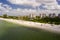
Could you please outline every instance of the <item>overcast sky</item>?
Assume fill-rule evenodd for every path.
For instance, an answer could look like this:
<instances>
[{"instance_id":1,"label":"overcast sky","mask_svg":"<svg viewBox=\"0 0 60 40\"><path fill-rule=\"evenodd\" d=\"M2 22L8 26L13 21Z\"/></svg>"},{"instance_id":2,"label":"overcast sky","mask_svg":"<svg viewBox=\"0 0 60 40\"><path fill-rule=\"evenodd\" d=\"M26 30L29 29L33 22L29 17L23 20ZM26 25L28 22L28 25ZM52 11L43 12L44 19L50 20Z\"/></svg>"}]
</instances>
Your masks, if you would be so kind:
<instances>
[{"instance_id":1,"label":"overcast sky","mask_svg":"<svg viewBox=\"0 0 60 40\"><path fill-rule=\"evenodd\" d=\"M59 11L54 9L60 9L60 0L0 0L0 15L7 13L9 15L27 15L31 13L38 14L38 10L40 12L50 12L52 11L48 9L53 9L56 10L52 12L58 12L56 11L60 12ZM45 10L47 11L44 11Z\"/></svg>"}]
</instances>

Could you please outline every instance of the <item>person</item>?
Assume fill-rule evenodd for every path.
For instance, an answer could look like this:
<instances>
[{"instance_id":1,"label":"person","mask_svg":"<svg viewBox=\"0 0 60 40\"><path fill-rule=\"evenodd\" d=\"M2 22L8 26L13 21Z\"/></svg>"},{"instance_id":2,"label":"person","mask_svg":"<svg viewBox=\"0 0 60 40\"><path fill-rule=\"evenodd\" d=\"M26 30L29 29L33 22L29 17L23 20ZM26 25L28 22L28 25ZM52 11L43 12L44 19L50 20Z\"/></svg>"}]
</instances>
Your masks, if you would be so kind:
<instances>
[{"instance_id":1,"label":"person","mask_svg":"<svg viewBox=\"0 0 60 40\"><path fill-rule=\"evenodd\" d=\"M41 25L42 27L42 24Z\"/></svg>"}]
</instances>

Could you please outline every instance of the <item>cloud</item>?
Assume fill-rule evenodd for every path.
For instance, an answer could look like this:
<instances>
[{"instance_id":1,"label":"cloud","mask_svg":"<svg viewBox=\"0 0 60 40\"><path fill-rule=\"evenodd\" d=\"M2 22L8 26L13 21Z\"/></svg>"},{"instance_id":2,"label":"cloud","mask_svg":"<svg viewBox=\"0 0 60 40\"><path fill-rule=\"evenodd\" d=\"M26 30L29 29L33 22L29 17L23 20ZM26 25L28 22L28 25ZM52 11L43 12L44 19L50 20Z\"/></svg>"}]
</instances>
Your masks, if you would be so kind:
<instances>
[{"instance_id":1,"label":"cloud","mask_svg":"<svg viewBox=\"0 0 60 40\"><path fill-rule=\"evenodd\" d=\"M8 5L6 4L0 3L0 14L5 14L9 12L12 8Z\"/></svg>"},{"instance_id":2,"label":"cloud","mask_svg":"<svg viewBox=\"0 0 60 40\"><path fill-rule=\"evenodd\" d=\"M27 15L31 13L37 13L36 10L28 9L23 9L19 8L15 9L11 8L10 6L6 4L0 3L0 15L7 14L13 16L20 16Z\"/></svg>"},{"instance_id":3,"label":"cloud","mask_svg":"<svg viewBox=\"0 0 60 40\"><path fill-rule=\"evenodd\" d=\"M21 5L25 5L36 6L41 5L37 2L35 1L37 0L6 0L13 4Z\"/></svg>"},{"instance_id":4,"label":"cloud","mask_svg":"<svg viewBox=\"0 0 60 40\"><path fill-rule=\"evenodd\" d=\"M26 5L33 6L34 7L42 5L40 4L45 4L44 8L45 7L48 9L55 9L57 6L58 5L56 0L6 0L13 4L20 5Z\"/></svg>"},{"instance_id":5,"label":"cloud","mask_svg":"<svg viewBox=\"0 0 60 40\"><path fill-rule=\"evenodd\" d=\"M22 9L18 8L16 9L12 9L9 13L8 15L20 16L27 15L32 14L30 13L37 14L37 11L36 10L28 9Z\"/></svg>"},{"instance_id":6,"label":"cloud","mask_svg":"<svg viewBox=\"0 0 60 40\"><path fill-rule=\"evenodd\" d=\"M57 0L40 0L39 2L45 5L44 7L47 9L56 9L57 5L58 5L56 1Z\"/></svg>"},{"instance_id":7,"label":"cloud","mask_svg":"<svg viewBox=\"0 0 60 40\"><path fill-rule=\"evenodd\" d=\"M47 10L40 10L40 9L39 10L36 10L36 9L21 9L21 8L14 9L8 5L6 4L0 3L0 13L4 14L7 13L8 15L12 15L12 16L18 16L18 15L28 15L32 13L34 14L39 14L39 13L52 13L55 12L55 13L60 13L60 10L49 10L49 9L60 9L60 6L57 4L56 0L19 0L17 1L17 0L7 0L13 4L17 4L17 5L30 5L30 6L36 7L37 5L38 7L41 6L43 4L45 5L43 7L46 8ZM54 11L52 12L52 11Z\"/></svg>"}]
</instances>

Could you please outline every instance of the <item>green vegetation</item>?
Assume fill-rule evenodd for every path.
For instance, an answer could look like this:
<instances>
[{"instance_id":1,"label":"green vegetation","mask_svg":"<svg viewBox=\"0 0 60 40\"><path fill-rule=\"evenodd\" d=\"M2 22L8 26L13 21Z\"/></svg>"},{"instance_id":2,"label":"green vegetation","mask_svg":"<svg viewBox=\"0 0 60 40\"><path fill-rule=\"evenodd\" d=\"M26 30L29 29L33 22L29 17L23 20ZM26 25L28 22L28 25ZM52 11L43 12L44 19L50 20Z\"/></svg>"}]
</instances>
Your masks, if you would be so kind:
<instances>
[{"instance_id":1,"label":"green vegetation","mask_svg":"<svg viewBox=\"0 0 60 40\"><path fill-rule=\"evenodd\" d=\"M4 21L1 21L0 19L0 40L60 40L60 34L53 33L43 30L35 28L23 27L25 26L15 24L13 23L8 22Z\"/></svg>"},{"instance_id":2,"label":"green vegetation","mask_svg":"<svg viewBox=\"0 0 60 40\"><path fill-rule=\"evenodd\" d=\"M55 24L59 25L60 23L60 18L59 17L49 18L51 17L47 17L43 18L39 19L41 18L39 18L31 20L33 21L43 23Z\"/></svg>"},{"instance_id":3,"label":"green vegetation","mask_svg":"<svg viewBox=\"0 0 60 40\"><path fill-rule=\"evenodd\" d=\"M7 18L7 14L5 14L1 17L6 18Z\"/></svg>"},{"instance_id":4,"label":"green vegetation","mask_svg":"<svg viewBox=\"0 0 60 40\"><path fill-rule=\"evenodd\" d=\"M47 16L43 18L42 18L39 16L38 16L31 18L28 16L7 16L7 14L2 15L4 16L0 16L4 18L9 18L21 20L31 21L35 22L46 23L59 25L60 23L60 18L56 16L57 17L52 18Z\"/></svg>"}]
</instances>

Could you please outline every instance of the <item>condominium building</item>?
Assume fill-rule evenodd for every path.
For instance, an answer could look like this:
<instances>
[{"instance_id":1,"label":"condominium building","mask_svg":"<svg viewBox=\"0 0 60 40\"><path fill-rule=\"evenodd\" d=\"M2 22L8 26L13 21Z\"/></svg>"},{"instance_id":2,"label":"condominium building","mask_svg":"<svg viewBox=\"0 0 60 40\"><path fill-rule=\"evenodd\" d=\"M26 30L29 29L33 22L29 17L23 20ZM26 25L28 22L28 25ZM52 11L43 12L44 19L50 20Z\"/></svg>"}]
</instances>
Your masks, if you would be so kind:
<instances>
[{"instance_id":1,"label":"condominium building","mask_svg":"<svg viewBox=\"0 0 60 40\"><path fill-rule=\"evenodd\" d=\"M52 18L56 17L55 13L53 13L51 14L50 12L49 17Z\"/></svg>"},{"instance_id":2,"label":"condominium building","mask_svg":"<svg viewBox=\"0 0 60 40\"><path fill-rule=\"evenodd\" d=\"M59 19L60 18L60 14L58 14Z\"/></svg>"},{"instance_id":3,"label":"condominium building","mask_svg":"<svg viewBox=\"0 0 60 40\"><path fill-rule=\"evenodd\" d=\"M34 14L29 14L29 18L35 18L37 16Z\"/></svg>"},{"instance_id":4,"label":"condominium building","mask_svg":"<svg viewBox=\"0 0 60 40\"><path fill-rule=\"evenodd\" d=\"M40 18L42 18L46 17L46 14L42 13L41 15L40 13Z\"/></svg>"},{"instance_id":5,"label":"condominium building","mask_svg":"<svg viewBox=\"0 0 60 40\"><path fill-rule=\"evenodd\" d=\"M53 13L53 18L57 16L55 15L57 14Z\"/></svg>"}]
</instances>

